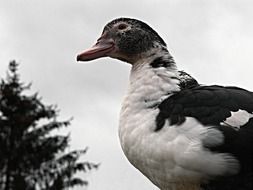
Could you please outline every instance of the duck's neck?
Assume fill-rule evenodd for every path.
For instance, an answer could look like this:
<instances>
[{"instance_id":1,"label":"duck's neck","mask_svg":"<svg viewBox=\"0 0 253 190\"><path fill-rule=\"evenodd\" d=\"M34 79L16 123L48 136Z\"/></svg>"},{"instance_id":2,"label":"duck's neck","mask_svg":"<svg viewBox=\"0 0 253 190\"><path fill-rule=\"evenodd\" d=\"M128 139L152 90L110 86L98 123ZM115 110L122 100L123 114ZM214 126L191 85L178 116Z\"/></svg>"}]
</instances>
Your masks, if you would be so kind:
<instances>
[{"instance_id":1,"label":"duck's neck","mask_svg":"<svg viewBox=\"0 0 253 190\"><path fill-rule=\"evenodd\" d=\"M172 57L169 53L166 48L161 49L157 52L150 52L149 56L145 56L145 58L140 59L134 64L133 64L130 76L130 83L128 93L129 100L133 102L130 103L141 105L148 108L157 106L160 102L169 96L176 92L180 90L179 83L179 78L178 73L175 62Z\"/></svg>"},{"instance_id":2,"label":"duck's neck","mask_svg":"<svg viewBox=\"0 0 253 190\"><path fill-rule=\"evenodd\" d=\"M167 97L180 90L177 70L174 62L169 54L163 53L165 54L155 54L139 61L133 65L130 76L130 82L127 94L122 105L120 116L119 129L119 135L122 148L125 154L132 164L135 166L146 175L156 184L151 172L154 165L149 162L145 162L147 157L153 156L152 151L146 151L150 150L149 143L149 134L152 134L156 127L155 119L159 111L157 106ZM166 64L169 67L165 67Z\"/></svg>"},{"instance_id":3,"label":"duck's neck","mask_svg":"<svg viewBox=\"0 0 253 190\"><path fill-rule=\"evenodd\" d=\"M133 59L134 60L133 69L143 64L148 64L152 67L155 68L164 67L171 70L176 70L176 64L173 58L169 52L168 51L166 47L162 46L159 44L154 44L155 47L148 51L140 54Z\"/></svg>"}]
</instances>

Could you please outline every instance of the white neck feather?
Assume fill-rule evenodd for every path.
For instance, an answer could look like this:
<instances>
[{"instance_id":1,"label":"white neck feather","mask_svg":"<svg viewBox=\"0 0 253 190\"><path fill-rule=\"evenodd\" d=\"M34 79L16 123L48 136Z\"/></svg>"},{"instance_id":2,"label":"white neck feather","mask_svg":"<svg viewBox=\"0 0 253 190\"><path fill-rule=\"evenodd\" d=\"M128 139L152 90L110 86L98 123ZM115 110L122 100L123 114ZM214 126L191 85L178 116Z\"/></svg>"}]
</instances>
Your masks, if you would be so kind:
<instances>
[{"instance_id":1,"label":"white neck feather","mask_svg":"<svg viewBox=\"0 0 253 190\"><path fill-rule=\"evenodd\" d=\"M158 104L173 93L180 90L178 77L179 78L176 66L174 66L171 68L160 67L156 68L151 67L150 64L156 57L149 57L143 61L143 59L133 65L130 76L130 81L127 96L125 100L129 106L142 106L139 108L149 108Z\"/></svg>"},{"instance_id":2,"label":"white neck feather","mask_svg":"<svg viewBox=\"0 0 253 190\"><path fill-rule=\"evenodd\" d=\"M123 149L126 154L127 150L124 150L127 146L124 145L128 138L128 133L137 128L141 129L141 117L146 118L150 116L153 120L148 127L145 126L144 131L154 131L155 123L154 119L158 113L158 105L165 99L170 96L175 92L180 90L178 77L178 73L176 68L168 68L162 67L154 68L150 66L150 62L152 62L156 57L150 60L143 60L133 66L131 72L130 77L130 81L127 93L122 105L120 116L120 121L119 132L121 143Z\"/></svg>"},{"instance_id":3,"label":"white neck feather","mask_svg":"<svg viewBox=\"0 0 253 190\"><path fill-rule=\"evenodd\" d=\"M152 170L153 166L149 167L146 166L149 157L154 156L152 152L154 148L149 147L150 143L149 141L152 134L157 135L157 133L153 133L156 127L155 118L159 111L158 106L163 100L180 90L177 70L175 67L171 68L160 67L154 68L149 64L157 57L148 57L146 60L141 60L132 67L128 91L123 103L120 115L119 134L121 146L126 156L132 164L142 172L154 183L159 186L159 181L154 180L151 170Z\"/></svg>"}]
</instances>

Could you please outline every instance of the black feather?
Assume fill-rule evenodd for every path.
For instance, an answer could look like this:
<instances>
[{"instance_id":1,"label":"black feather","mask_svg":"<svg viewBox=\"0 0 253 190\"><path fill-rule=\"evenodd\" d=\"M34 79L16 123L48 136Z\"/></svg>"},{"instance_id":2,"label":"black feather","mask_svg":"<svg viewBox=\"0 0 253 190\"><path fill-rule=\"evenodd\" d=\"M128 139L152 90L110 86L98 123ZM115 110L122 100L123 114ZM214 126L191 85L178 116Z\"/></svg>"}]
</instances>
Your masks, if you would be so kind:
<instances>
[{"instance_id":1,"label":"black feather","mask_svg":"<svg viewBox=\"0 0 253 190\"><path fill-rule=\"evenodd\" d=\"M168 120L170 125L177 125L178 128L186 119L186 117L193 117L205 126L214 128L220 131L224 137L223 143L214 145L204 141L203 139L203 147L217 153L228 153L234 156L240 162L240 170L236 175L228 176L218 176L209 180L207 184L201 184L201 188L204 190L249 190L253 189L253 117L247 123L242 126L237 126L238 128L236 131L233 127L221 125L221 123L231 116L231 111L244 110L252 114L253 110L253 93L243 89L235 87L209 86L195 86L191 88L186 88L164 100L159 106L160 111L156 119L156 127L155 131L160 131L165 125L165 121Z\"/></svg>"}]
</instances>

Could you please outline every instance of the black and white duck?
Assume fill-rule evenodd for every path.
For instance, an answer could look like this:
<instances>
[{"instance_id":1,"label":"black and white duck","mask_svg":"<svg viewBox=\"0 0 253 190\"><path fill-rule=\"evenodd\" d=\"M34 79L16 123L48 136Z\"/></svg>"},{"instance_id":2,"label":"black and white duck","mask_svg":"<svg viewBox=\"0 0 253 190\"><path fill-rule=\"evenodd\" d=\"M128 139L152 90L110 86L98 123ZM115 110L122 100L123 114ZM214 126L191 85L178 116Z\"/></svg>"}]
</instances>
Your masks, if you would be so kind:
<instances>
[{"instance_id":1,"label":"black and white duck","mask_svg":"<svg viewBox=\"0 0 253 190\"><path fill-rule=\"evenodd\" d=\"M175 62L168 50L165 41L150 26L139 20L128 18L119 18L112 21L105 26L101 36L95 45L77 56L77 61L88 61L103 57L115 58L130 64L131 68L128 90L122 105L119 124L119 138L124 153L130 162L161 190L251 190L253 185L253 113L253 93L237 87L199 85L197 81L188 74L178 70Z\"/></svg>"}]
</instances>

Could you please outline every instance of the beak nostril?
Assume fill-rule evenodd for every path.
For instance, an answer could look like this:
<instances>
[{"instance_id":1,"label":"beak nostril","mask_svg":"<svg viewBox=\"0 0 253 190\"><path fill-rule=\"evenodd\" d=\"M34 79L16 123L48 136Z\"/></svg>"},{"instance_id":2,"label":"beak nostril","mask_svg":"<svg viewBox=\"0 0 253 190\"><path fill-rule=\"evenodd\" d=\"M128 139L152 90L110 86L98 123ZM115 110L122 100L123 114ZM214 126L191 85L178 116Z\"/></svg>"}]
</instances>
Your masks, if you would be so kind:
<instances>
[{"instance_id":1,"label":"beak nostril","mask_svg":"<svg viewBox=\"0 0 253 190\"><path fill-rule=\"evenodd\" d=\"M101 36L97 39L97 42L101 41L101 40L106 38L107 36L107 32L103 32Z\"/></svg>"},{"instance_id":2,"label":"beak nostril","mask_svg":"<svg viewBox=\"0 0 253 190\"><path fill-rule=\"evenodd\" d=\"M88 61L102 57L104 57L108 56L110 52L112 52L115 48L115 44L112 39L104 38L102 35L102 37L98 39L95 45L94 45L90 48L81 53L82 54L77 55L76 60L79 61Z\"/></svg>"}]
</instances>

